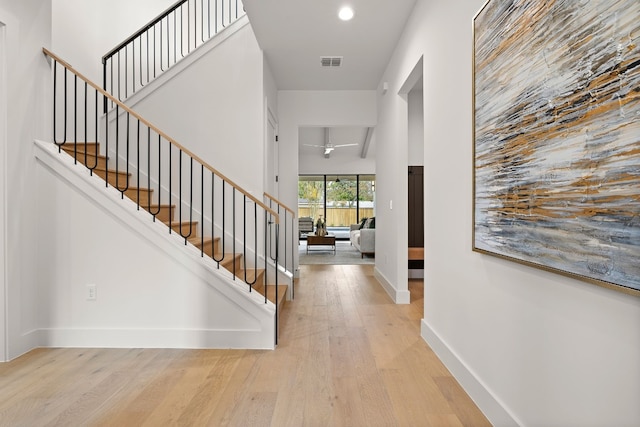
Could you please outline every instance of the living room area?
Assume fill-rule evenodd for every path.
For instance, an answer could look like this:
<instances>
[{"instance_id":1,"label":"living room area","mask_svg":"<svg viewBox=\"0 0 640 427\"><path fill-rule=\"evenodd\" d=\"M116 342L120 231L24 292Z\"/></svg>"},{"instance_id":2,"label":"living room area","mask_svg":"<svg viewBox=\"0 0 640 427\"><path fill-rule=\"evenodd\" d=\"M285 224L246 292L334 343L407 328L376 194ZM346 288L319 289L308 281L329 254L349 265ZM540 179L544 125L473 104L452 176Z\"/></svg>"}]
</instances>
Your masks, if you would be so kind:
<instances>
[{"instance_id":1,"label":"living room area","mask_svg":"<svg viewBox=\"0 0 640 427\"><path fill-rule=\"evenodd\" d=\"M375 162L373 146L373 128L340 126L336 127L300 127L299 133L298 216L299 260L300 264L375 264Z\"/></svg>"}]
</instances>

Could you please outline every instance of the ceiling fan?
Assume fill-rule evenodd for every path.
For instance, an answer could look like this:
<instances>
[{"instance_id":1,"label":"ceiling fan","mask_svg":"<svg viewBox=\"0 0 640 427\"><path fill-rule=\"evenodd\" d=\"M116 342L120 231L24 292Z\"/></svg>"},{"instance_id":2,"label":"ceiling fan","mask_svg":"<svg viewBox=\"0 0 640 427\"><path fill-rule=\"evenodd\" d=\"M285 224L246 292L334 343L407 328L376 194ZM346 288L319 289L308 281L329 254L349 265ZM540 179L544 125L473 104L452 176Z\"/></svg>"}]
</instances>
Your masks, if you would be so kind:
<instances>
[{"instance_id":1,"label":"ceiling fan","mask_svg":"<svg viewBox=\"0 0 640 427\"><path fill-rule=\"evenodd\" d=\"M333 150L344 147L353 146L357 146L357 143L343 144L332 144L330 136L330 128L325 128L325 145L303 144L306 146L315 147L324 149L325 158L328 158Z\"/></svg>"}]
</instances>

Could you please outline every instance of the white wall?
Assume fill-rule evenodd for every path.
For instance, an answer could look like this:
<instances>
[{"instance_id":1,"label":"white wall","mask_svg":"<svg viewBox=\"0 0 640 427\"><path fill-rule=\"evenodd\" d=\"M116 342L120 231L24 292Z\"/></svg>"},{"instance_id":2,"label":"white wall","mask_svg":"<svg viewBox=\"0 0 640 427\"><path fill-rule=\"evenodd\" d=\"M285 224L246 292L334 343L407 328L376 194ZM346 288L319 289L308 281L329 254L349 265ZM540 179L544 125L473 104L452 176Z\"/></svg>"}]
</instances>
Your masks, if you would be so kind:
<instances>
[{"instance_id":1,"label":"white wall","mask_svg":"<svg viewBox=\"0 0 640 427\"><path fill-rule=\"evenodd\" d=\"M403 135L405 107L395 94L420 58L424 54L425 192L425 304L422 334L495 425L556 426L637 426L640 413L640 298L477 253L471 252L472 184L472 19L485 1L419 0L382 81L389 81L389 92L379 95L378 157L386 160L377 164L377 194L382 206L392 198L406 169L405 154L396 152L398 135ZM392 259L398 252L398 240L390 228L380 227L377 231L376 266L391 278L396 277ZM380 221L403 221L406 216L379 207L377 215Z\"/></svg>"},{"instance_id":2,"label":"white wall","mask_svg":"<svg viewBox=\"0 0 640 427\"><path fill-rule=\"evenodd\" d=\"M273 140L277 136L278 128L277 86L271 70L268 63L265 59L263 54L263 76L264 98L264 150L265 154L264 159L265 164L264 167L265 174L264 179L265 187L265 191L274 197L279 198L278 184L273 177L279 173L279 166L277 162L278 154L278 143Z\"/></svg>"},{"instance_id":3,"label":"white wall","mask_svg":"<svg viewBox=\"0 0 640 427\"><path fill-rule=\"evenodd\" d=\"M104 0L100 1L72 0L52 0L52 51L94 82L102 85L102 56L126 39L173 4L176 0Z\"/></svg>"},{"instance_id":4,"label":"white wall","mask_svg":"<svg viewBox=\"0 0 640 427\"><path fill-rule=\"evenodd\" d=\"M0 282L0 361L7 360L6 323L6 244L6 176L7 165L5 152L7 143L6 137L7 103L6 60L6 24L0 20L0 172ZM0 19L7 19L3 12Z\"/></svg>"},{"instance_id":5,"label":"white wall","mask_svg":"<svg viewBox=\"0 0 640 427\"><path fill-rule=\"evenodd\" d=\"M375 91L279 91L278 96L278 109L279 121L281 179L280 184L280 197L284 203L296 210L297 208L299 159L298 158L298 142L299 128L305 126L359 126L376 127L376 98ZM298 253L294 250L294 265L298 266ZM295 229L294 235L297 235L297 223Z\"/></svg>"},{"instance_id":6,"label":"white wall","mask_svg":"<svg viewBox=\"0 0 640 427\"><path fill-rule=\"evenodd\" d=\"M408 92L408 166L424 166L424 118L423 95L423 91L419 89Z\"/></svg>"},{"instance_id":7,"label":"white wall","mask_svg":"<svg viewBox=\"0 0 640 427\"><path fill-rule=\"evenodd\" d=\"M158 79L162 84L156 86L150 85L137 93L128 103L134 110L227 177L251 193L257 200L262 200L264 173L264 116L263 57L250 25L245 25L210 51L175 74L173 69Z\"/></svg>"},{"instance_id":8,"label":"white wall","mask_svg":"<svg viewBox=\"0 0 640 427\"><path fill-rule=\"evenodd\" d=\"M15 1L11 0L0 0L0 22L5 24L5 51L7 92L1 96L7 100L6 129L1 130L6 136L6 142L2 139L6 165L1 171L8 184L5 196L6 206L5 229L6 259L4 305L6 316L0 316L0 326L6 333L6 349L0 353L0 360L13 358L37 346L37 338L31 333L37 326L37 315L39 308L36 302L38 261L33 252L39 241L35 224L47 214L36 210L36 197L33 190L36 186L34 161L32 147L33 138L49 137L50 127L50 70L41 49L50 43L51 26L50 21L51 7L49 2L38 0Z\"/></svg>"}]
</instances>

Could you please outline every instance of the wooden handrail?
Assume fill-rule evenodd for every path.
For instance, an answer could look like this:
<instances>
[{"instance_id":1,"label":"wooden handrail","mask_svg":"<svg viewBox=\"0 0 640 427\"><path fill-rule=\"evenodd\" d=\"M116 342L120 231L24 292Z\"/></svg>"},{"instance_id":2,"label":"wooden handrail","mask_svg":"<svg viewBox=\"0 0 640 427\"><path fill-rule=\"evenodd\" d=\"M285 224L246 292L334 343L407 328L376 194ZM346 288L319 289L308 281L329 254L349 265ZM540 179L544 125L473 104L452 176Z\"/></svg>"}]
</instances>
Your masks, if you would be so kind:
<instances>
[{"instance_id":1,"label":"wooden handrail","mask_svg":"<svg viewBox=\"0 0 640 427\"><path fill-rule=\"evenodd\" d=\"M233 187L256 204L275 217L275 221L278 225L280 221L278 213L273 210L234 182L218 171L196 155L138 114L116 98L94 83L72 67L69 63L63 60L47 49L43 47L43 53L62 65L115 104L120 108L134 117L170 143L199 163L208 170Z\"/></svg>"},{"instance_id":2,"label":"wooden handrail","mask_svg":"<svg viewBox=\"0 0 640 427\"><path fill-rule=\"evenodd\" d=\"M296 215L294 211L283 203L277 199L266 192L264 192L264 196L273 201L280 206L281 206L286 210L290 212L295 219L295 217Z\"/></svg>"}]
</instances>

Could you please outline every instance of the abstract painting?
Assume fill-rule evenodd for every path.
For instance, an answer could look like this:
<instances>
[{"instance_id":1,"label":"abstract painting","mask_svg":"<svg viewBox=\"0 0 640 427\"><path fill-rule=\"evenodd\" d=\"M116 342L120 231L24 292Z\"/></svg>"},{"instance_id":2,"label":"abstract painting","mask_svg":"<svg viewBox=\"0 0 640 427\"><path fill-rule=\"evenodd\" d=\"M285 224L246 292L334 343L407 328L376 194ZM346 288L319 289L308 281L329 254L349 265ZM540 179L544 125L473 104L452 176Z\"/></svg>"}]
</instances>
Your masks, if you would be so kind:
<instances>
[{"instance_id":1,"label":"abstract painting","mask_svg":"<svg viewBox=\"0 0 640 427\"><path fill-rule=\"evenodd\" d=\"M640 296L640 0L489 0L474 18L474 186L473 249Z\"/></svg>"}]
</instances>

